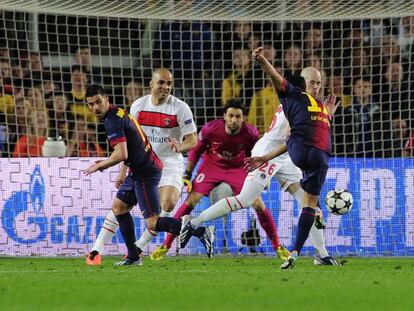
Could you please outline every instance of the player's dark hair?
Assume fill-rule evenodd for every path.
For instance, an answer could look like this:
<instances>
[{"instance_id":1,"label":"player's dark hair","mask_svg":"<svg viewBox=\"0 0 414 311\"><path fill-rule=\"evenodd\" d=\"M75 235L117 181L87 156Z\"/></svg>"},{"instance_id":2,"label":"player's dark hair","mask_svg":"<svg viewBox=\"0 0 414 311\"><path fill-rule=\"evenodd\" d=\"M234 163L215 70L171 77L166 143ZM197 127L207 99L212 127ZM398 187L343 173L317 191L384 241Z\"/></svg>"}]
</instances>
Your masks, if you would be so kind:
<instances>
[{"instance_id":1,"label":"player's dark hair","mask_svg":"<svg viewBox=\"0 0 414 311\"><path fill-rule=\"evenodd\" d=\"M92 97L96 95L100 95L105 96L107 95L104 89L101 85L93 84L91 86L90 84L87 88L85 97Z\"/></svg>"},{"instance_id":2,"label":"player's dark hair","mask_svg":"<svg viewBox=\"0 0 414 311\"><path fill-rule=\"evenodd\" d=\"M246 109L246 108L244 104L241 100L237 99L231 99L223 108L223 114L225 114L229 108L240 109L242 110L244 116L245 115Z\"/></svg>"},{"instance_id":3,"label":"player's dark hair","mask_svg":"<svg viewBox=\"0 0 414 311\"><path fill-rule=\"evenodd\" d=\"M287 79L289 83L293 85L293 86L298 88L302 91L306 91L306 82L304 78L302 76L298 75L292 75Z\"/></svg>"}]
</instances>

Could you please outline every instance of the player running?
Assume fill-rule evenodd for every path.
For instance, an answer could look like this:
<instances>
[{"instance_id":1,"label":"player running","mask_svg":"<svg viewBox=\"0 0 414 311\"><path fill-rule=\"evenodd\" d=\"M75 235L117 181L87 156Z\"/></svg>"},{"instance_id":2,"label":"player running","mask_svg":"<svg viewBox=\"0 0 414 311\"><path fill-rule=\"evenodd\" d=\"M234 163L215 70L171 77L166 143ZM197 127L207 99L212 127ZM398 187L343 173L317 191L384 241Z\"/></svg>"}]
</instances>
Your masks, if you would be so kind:
<instances>
[{"instance_id":1,"label":"player running","mask_svg":"<svg viewBox=\"0 0 414 311\"><path fill-rule=\"evenodd\" d=\"M184 165L182 153L195 146L197 142L196 128L191 110L187 104L171 94L173 86L173 77L170 71L162 68L154 71L150 82L151 94L147 95L136 100L131 107L130 114L137 119L148 138L155 152L164 165L158 187L160 194L161 216L168 216L175 206L179 198L183 184ZM101 254L105 244L109 242L119 227L114 214L110 211L107 215L103 225L90 253L86 257L86 264L91 265L99 265L101 261ZM142 235L136 243L141 253L144 248L158 233L153 230L145 229ZM115 185L120 188L126 177L126 167L121 167Z\"/></svg>"},{"instance_id":2,"label":"player running","mask_svg":"<svg viewBox=\"0 0 414 311\"><path fill-rule=\"evenodd\" d=\"M138 203L149 229L178 234L182 225L180 221L170 217L159 217L160 211L158 184L161 177L162 164L154 152L150 143L136 120L122 109L111 105L102 87L98 85L90 85L85 93L89 109L104 123L106 133L109 141L114 150L110 157L104 160L98 160L84 171L86 176L98 171L102 171L117 164L122 162L129 168L130 172L119 189L112 205L112 210L118 223L128 251L127 258L114 264L118 266L141 265L139 249L135 244L135 226L130 210Z\"/></svg>"}]
</instances>

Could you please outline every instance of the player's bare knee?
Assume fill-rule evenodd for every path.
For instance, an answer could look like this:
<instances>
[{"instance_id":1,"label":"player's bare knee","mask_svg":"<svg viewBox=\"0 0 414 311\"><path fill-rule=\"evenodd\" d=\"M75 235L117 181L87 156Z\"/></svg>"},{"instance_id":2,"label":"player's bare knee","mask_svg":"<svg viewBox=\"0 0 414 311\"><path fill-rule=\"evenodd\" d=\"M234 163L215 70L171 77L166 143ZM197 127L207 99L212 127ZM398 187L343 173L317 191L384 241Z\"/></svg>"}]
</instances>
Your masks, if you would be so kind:
<instances>
[{"instance_id":1,"label":"player's bare knee","mask_svg":"<svg viewBox=\"0 0 414 311\"><path fill-rule=\"evenodd\" d=\"M158 220L159 216L157 215L155 216L153 216L146 219L146 225L149 230L156 231L156 224Z\"/></svg>"},{"instance_id":2,"label":"player's bare knee","mask_svg":"<svg viewBox=\"0 0 414 311\"><path fill-rule=\"evenodd\" d=\"M266 207L262 199L260 198L262 197L257 197L254 202L253 201L252 208L257 212L261 212L265 211Z\"/></svg>"},{"instance_id":3,"label":"player's bare knee","mask_svg":"<svg viewBox=\"0 0 414 311\"><path fill-rule=\"evenodd\" d=\"M302 207L307 207L316 208L318 205L319 196L313 195L305 191L304 192L302 200Z\"/></svg>"},{"instance_id":4,"label":"player's bare knee","mask_svg":"<svg viewBox=\"0 0 414 311\"><path fill-rule=\"evenodd\" d=\"M172 199L168 199L168 198L161 201L161 209L166 212L168 213L172 212L175 206L176 201L175 203Z\"/></svg>"},{"instance_id":5,"label":"player's bare knee","mask_svg":"<svg viewBox=\"0 0 414 311\"><path fill-rule=\"evenodd\" d=\"M128 212L130 209L130 207L128 206L120 200L116 198L115 199L112 205L112 210L115 216L116 215L121 215Z\"/></svg>"}]
</instances>

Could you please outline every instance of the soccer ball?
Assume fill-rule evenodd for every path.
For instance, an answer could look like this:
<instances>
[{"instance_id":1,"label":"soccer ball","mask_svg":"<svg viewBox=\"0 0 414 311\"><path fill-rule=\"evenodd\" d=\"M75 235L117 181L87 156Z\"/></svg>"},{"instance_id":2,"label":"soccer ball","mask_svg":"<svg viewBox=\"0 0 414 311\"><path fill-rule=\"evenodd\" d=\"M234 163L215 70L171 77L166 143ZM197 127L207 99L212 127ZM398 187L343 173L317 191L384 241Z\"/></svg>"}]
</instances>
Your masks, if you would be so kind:
<instances>
[{"instance_id":1,"label":"soccer ball","mask_svg":"<svg viewBox=\"0 0 414 311\"><path fill-rule=\"evenodd\" d=\"M337 189L330 190L327 195L325 201L326 201L326 205L329 211L330 212L335 215L343 215L347 213L352 209L353 203L353 198L350 192L349 193L346 189L336 188Z\"/></svg>"}]
</instances>

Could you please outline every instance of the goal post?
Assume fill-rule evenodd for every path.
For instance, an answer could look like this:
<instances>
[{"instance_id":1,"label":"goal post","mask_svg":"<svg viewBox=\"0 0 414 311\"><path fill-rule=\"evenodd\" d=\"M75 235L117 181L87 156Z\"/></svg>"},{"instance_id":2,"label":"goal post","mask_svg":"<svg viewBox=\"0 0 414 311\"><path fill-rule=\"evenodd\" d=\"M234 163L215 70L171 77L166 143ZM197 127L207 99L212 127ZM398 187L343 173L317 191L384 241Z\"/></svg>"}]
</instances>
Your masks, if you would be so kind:
<instances>
[{"instance_id":1,"label":"goal post","mask_svg":"<svg viewBox=\"0 0 414 311\"><path fill-rule=\"evenodd\" d=\"M115 192L113 169L94 181L82 179L80 172L95 157L106 157L110 151L102 127L85 107L84 88L91 83L100 83L105 87L112 103L127 109L136 98L148 93L152 70L159 67L171 68L175 79L173 94L187 102L192 110L199 130L206 122L222 117L222 105L232 98L241 98L249 109L247 120L265 133L279 102L269 82L250 56L254 47L263 46L266 57L287 77L298 74L306 65L318 68L322 75L321 99L333 91L342 103L332 122L333 155L325 187L321 194L322 208L329 227L325 231L328 250L333 256L354 255L412 255L414 251L414 98L412 90L414 51L414 1L307 1L226 1L182 0L146 1L4 0L0 4L0 172L5 179L0 185L0 209L6 220L0 226L0 254L26 254L22 247L29 239L31 253L43 255L60 248L63 255L82 255L93 240ZM271 245L251 210L243 210L217 222L217 250L247 253L251 251L272 253ZM282 243L289 247L293 243L299 209L289 194L280 190L276 181L262 197L274 216ZM38 141L29 141L34 148L32 158L16 149L17 142L29 131L44 137L61 137L67 147L66 159L36 158ZM326 192L335 187L347 188L354 196L354 206L349 214L341 217L329 215L323 203ZM29 203L17 219L9 219L17 213L8 209L20 198L33 193L32 177L42 176L43 209L36 209ZM247 232L256 232L256 225L261 237L259 245L249 246L242 242ZM110 253L120 252L121 244L116 238L109 248ZM208 199L204 198L194 213L210 206ZM199 253L202 249L194 242L186 252ZM162 240L161 235L145 252L152 251ZM137 229L142 230L145 224L137 213ZM305 254L314 254L309 241L304 250ZM28 216L36 225L31 227ZM90 210L99 206L96 212Z\"/></svg>"}]
</instances>

